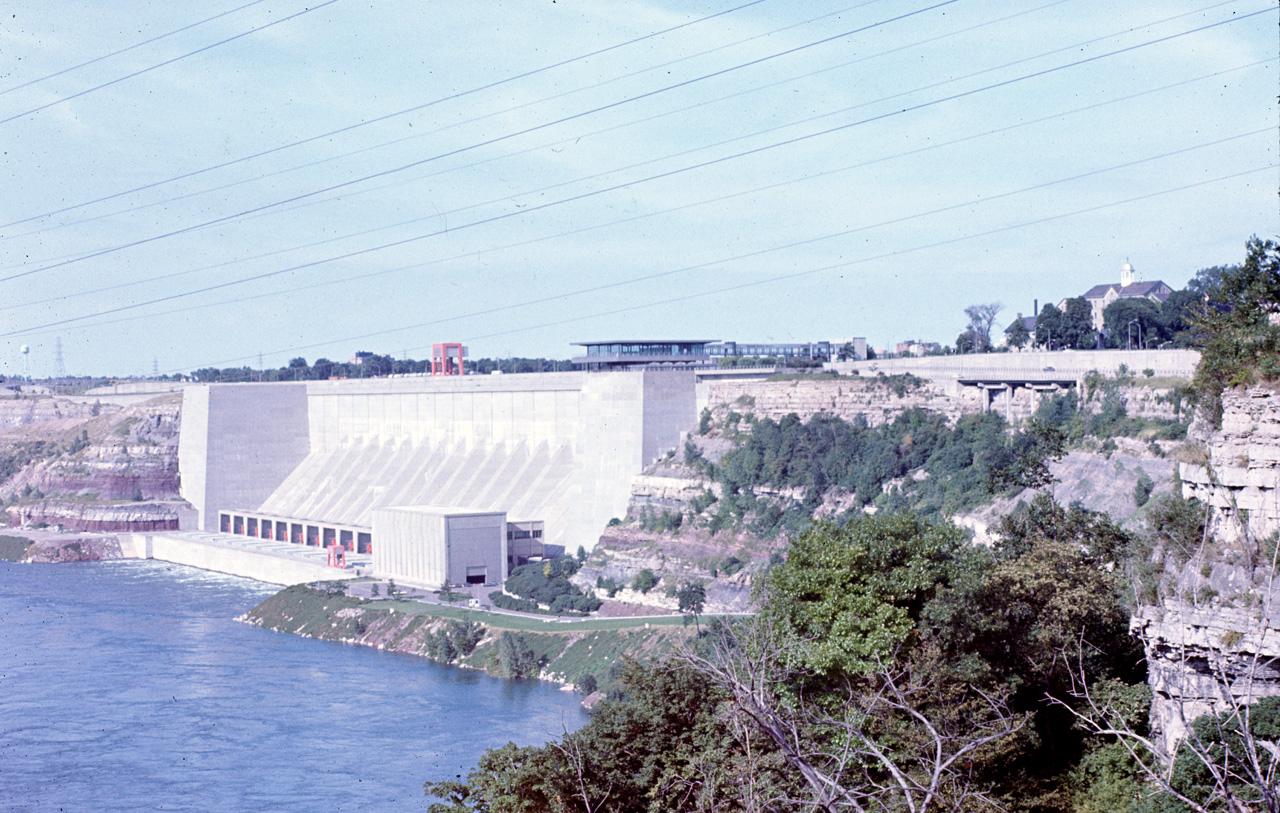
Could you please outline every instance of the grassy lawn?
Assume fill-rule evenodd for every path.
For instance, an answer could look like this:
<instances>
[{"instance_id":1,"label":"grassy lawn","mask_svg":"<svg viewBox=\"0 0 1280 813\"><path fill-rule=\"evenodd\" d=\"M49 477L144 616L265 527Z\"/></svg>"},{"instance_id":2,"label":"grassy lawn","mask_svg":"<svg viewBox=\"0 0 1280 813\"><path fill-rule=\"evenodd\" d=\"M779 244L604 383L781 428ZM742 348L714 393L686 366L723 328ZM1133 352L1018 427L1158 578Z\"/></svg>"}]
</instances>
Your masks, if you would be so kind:
<instances>
[{"instance_id":1,"label":"grassy lawn","mask_svg":"<svg viewBox=\"0 0 1280 813\"><path fill-rule=\"evenodd\" d=\"M550 618L546 620L514 616L458 607L449 607L409 601L383 600L366 605L371 609L393 609L398 613L475 621L494 628L535 632L570 632L614 630L661 626L681 626L685 622L681 616L655 616L640 618L577 619L561 621ZM705 624L715 616L700 616L700 623Z\"/></svg>"},{"instance_id":2,"label":"grassy lawn","mask_svg":"<svg viewBox=\"0 0 1280 813\"><path fill-rule=\"evenodd\" d=\"M33 543L30 539L22 537L5 535L0 537L0 560L15 562L19 562L23 560L28 550Z\"/></svg>"}]
</instances>

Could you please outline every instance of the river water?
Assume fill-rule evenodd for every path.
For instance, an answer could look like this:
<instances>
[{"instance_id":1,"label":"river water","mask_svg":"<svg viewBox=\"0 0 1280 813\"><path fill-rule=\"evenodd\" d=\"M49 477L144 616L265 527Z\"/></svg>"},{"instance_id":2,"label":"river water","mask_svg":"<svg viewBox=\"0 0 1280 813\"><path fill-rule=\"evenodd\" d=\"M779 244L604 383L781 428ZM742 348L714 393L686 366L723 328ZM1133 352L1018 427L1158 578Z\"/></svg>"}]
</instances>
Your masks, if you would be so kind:
<instances>
[{"instance_id":1,"label":"river water","mask_svg":"<svg viewBox=\"0 0 1280 813\"><path fill-rule=\"evenodd\" d=\"M232 620L277 588L152 560L46 565L0 564L0 811L424 811L423 781L465 774L485 749L506 743L539 744L586 722L575 696L546 683L507 681L402 655L279 634Z\"/></svg>"}]
</instances>

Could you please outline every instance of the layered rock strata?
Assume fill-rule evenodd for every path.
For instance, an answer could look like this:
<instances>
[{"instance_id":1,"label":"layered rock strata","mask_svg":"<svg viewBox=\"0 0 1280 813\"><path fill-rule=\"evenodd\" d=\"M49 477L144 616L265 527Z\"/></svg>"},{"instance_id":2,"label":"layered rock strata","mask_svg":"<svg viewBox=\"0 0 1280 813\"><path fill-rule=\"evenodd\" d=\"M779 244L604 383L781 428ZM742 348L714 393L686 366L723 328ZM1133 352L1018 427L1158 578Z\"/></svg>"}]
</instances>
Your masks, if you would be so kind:
<instances>
[{"instance_id":1,"label":"layered rock strata","mask_svg":"<svg viewBox=\"0 0 1280 813\"><path fill-rule=\"evenodd\" d=\"M1205 502L1210 508L1206 544L1172 577L1163 582L1168 595L1157 605L1141 607L1130 624L1144 642L1148 663L1148 681L1154 693L1150 719L1157 744L1167 749L1187 734L1187 725L1202 714L1219 713L1263 697L1280 695L1280 582L1277 578L1275 532L1280 526L1280 394L1268 386L1224 392L1222 427L1213 431L1197 421L1191 434L1205 443L1207 460L1199 464L1184 463L1179 467L1184 496Z\"/></svg>"},{"instance_id":2,"label":"layered rock strata","mask_svg":"<svg viewBox=\"0 0 1280 813\"><path fill-rule=\"evenodd\" d=\"M1185 497L1196 498L1214 508L1213 536L1221 541L1232 542L1263 539L1280 530L1280 393L1270 386L1228 391L1223 396L1222 428L1207 437L1208 459L1204 464L1182 464L1180 473Z\"/></svg>"}]
</instances>

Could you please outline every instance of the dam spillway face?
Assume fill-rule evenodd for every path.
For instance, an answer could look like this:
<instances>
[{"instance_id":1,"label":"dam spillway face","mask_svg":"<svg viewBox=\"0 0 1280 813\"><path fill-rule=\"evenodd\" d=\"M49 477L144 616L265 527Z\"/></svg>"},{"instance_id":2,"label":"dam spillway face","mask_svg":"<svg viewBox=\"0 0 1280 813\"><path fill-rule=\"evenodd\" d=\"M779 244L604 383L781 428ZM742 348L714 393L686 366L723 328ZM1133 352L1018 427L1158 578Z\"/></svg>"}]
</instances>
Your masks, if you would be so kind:
<instances>
[{"instance_id":1,"label":"dam spillway face","mask_svg":"<svg viewBox=\"0 0 1280 813\"><path fill-rule=\"evenodd\" d=\"M697 423L694 375L687 371L647 370L598 373L577 372L437 378L427 376L297 383L200 385L185 389L179 459L183 496L198 510L201 530L218 531L222 512L235 512L262 518L251 525L265 535L277 528L332 526L338 540L370 532L378 509L429 505L476 512L504 512L510 522L541 522L546 545L591 548L610 518L625 514L632 476L678 442ZM374 567L378 570L378 543L373 537Z\"/></svg>"}]
</instances>

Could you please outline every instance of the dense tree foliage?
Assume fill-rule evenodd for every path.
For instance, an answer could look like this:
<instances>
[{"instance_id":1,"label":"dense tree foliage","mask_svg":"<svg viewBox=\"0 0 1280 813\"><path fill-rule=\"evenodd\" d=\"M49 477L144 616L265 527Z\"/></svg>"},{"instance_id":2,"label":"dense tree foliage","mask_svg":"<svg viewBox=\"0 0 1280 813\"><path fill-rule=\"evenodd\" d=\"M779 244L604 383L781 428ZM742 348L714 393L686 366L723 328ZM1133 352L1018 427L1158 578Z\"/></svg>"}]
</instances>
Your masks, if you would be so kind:
<instances>
[{"instance_id":1,"label":"dense tree foliage","mask_svg":"<svg viewBox=\"0 0 1280 813\"><path fill-rule=\"evenodd\" d=\"M1272 324L1273 318L1280 310L1280 244L1254 237L1248 242L1246 261L1236 269L1224 269L1206 292L1209 303L1198 323L1202 336L1201 360L1196 372L1194 384L1197 403L1216 426L1221 421L1221 394L1228 387L1251 384L1259 380L1270 381L1280 377L1280 324Z\"/></svg>"},{"instance_id":2,"label":"dense tree foliage","mask_svg":"<svg viewBox=\"0 0 1280 813\"><path fill-rule=\"evenodd\" d=\"M1032 339L1032 335L1028 329L1023 318L1019 316L1012 323L1006 333L1006 340L1008 345L1015 348L1020 349L1024 348Z\"/></svg>"},{"instance_id":3,"label":"dense tree foliage","mask_svg":"<svg viewBox=\"0 0 1280 813\"><path fill-rule=\"evenodd\" d=\"M539 605L547 607L551 613L576 612L593 612L601 607L601 600L587 594L569 581L583 563L575 557L561 557L543 562L532 562L512 569L504 585L505 591L533 603L527 606L514 603L502 605L508 609L536 611Z\"/></svg>"},{"instance_id":4,"label":"dense tree foliage","mask_svg":"<svg viewBox=\"0 0 1280 813\"><path fill-rule=\"evenodd\" d=\"M749 433L715 465L700 463L724 489L710 520L712 529L734 528L748 522L757 534L802 530L829 487L855 492L858 501L890 510L912 510L934 518L976 505L1014 485L1024 484L1018 474L1027 454L1045 439L1027 430L1012 432L997 413L966 415L951 426L944 417L914 408L875 428L860 419L851 422L822 413L803 423L794 413L776 421L769 418L748 421ZM801 496L784 500L770 495L785 489Z\"/></svg>"},{"instance_id":5,"label":"dense tree foliage","mask_svg":"<svg viewBox=\"0 0 1280 813\"><path fill-rule=\"evenodd\" d=\"M1118 299L1107 306L1103 312L1104 330L1107 334L1106 343L1110 348L1141 349L1158 346L1164 340L1163 321L1160 306L1146 298L1124 298Z\"/></svg>"},{"instance_id":6,"label":"dense tree foliage","mask_svg":"<svg viewBox=\"0 0 1280 813\"><path fill-rule=\"evenodd\" d=\"M659 664L629 664L624 670L625 694L601 704L587 727L543 748L506 747L489 753L465 782L430 784L428 790L444 800L435 811L712 811L854 809L849 799L876 799L897 810L905 799L933 799L928 809L988 809L987 801L1012 810L1069 810L1090 789L1076 786L1081 767L1107 744L1076 729L1069 711L1072 668L1082 656L1090 674L1140 693L1144 676L1121 601L1122 567L1132 553L1133 539L1100 514L1056 505L1046 495L1019 509L998 527L999 543L990 549L971 546L956 527L903 514L881 514L816 525L797 538L760 586L761 613L732 627L713 621L689 656ZM930 774L931 753L964 753L962 778L952 762ZM822 796L816 788L828 781L843 790ZM896 782L893 771L902 770L910 782Z\"/></svg>"},{"instance_id":7,"label":"dense tree foliage","mask_svg":"<svg viewBox=\"0 0 1280 813\"><path fill-rule=\"evenodd\" d=\"M427 359L396 359L390 356L371 353L360 357L358 361L336 362L322 357L309 365L304 357L292 358L285 367L256 370L249 367L227 368L203 368L190 373L193 380L209 383L223 383L269 381L290 381L364 378L427 373L431 371L431 361ZM574 369L569 360L518 357L497 359L486 358L464 360L464 371L469 374L545 372Z\"/></svg>"},{"instance_id":8,"label":"dense tree foliage","mask_svg":"<svg viewBox=\"0 0 1280 813\"><path fill-rule=\"evenodd\" d=\"M1037 319L1035 338L1037 345L1049 349L1092 349L1096 343L1096 335L1093 329L1092 314L1092 307L1082 296L1065 300L1062 310L1051 304L1046 304Z\"/></svg>"}]
</instances>

